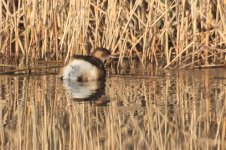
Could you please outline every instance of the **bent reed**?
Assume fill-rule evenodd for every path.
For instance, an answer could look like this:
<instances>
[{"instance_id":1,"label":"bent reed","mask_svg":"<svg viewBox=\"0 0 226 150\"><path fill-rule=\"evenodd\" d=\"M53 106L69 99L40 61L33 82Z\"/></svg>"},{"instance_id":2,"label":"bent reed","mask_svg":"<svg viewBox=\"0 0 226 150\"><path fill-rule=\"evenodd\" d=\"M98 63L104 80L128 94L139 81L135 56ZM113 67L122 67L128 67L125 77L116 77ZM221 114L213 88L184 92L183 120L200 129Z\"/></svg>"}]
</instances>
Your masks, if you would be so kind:
<instances>
[{"instance_id":1,"label":"bent reed","mask_svg":"<svg viewBox=\"0 0 226 150\"><path fill-rule=\"evenodd\" d=\"M135 1L127 0L122 1L114 0L80 0L39 0L18 0L10 1L2 0L0 3L0 59L5 59L9 60L23 58L24 62L28 63L32 60L49 59L60 61L67 61L70 56L74 54L81 54L88 55L92 49L99 46L107 48L111 50L112 54L119 53L119 63L123 61L123 57L138 57L141 63L151 63L158 67L169 68L199 67L220 66L225 63L226 21L226 1L216 0L211 0L207 1L201 0L183 0L179 1L173 0L139 0Z\"/></svg>"}]
</instances>

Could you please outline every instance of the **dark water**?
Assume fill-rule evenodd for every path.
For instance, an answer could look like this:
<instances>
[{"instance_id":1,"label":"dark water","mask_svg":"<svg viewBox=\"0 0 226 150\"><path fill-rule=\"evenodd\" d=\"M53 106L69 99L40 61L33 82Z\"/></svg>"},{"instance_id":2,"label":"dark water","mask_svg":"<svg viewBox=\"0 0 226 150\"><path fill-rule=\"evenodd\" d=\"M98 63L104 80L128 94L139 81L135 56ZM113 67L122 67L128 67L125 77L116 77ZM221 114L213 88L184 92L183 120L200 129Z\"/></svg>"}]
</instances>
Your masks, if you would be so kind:
<instances>
[{"instance_id":1,"label":"dark water","mask_svg":"<svg viewBox=\"0 0 226 150\"><path fill-rule=\"evenodd\" d=\"M64 82L60 81L56 75L28 75L0 76L0 144L2 149L225 149L226 144L226 99L226 69L183 70L168 71L164 71L147 68L145 74L131 71L118 75L115 71L111 71L105 83L96 82L86 83L80 83Z\"/></svg>"}]
</instances>

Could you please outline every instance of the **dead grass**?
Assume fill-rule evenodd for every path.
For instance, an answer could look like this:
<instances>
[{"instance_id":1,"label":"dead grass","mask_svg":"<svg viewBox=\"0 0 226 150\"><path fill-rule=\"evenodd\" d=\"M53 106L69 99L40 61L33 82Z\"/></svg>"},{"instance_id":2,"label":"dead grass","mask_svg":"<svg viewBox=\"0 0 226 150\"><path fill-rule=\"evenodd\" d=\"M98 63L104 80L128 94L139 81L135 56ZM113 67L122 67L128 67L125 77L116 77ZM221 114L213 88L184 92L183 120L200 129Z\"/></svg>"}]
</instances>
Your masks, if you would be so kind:
<instances>
[{"instance_id":1,"label":"dead grass","mask_svg":"<svg viewBox=\"0 0 226 150\"><path fill-rule=\"evenodd\" d=\"M20 0L10 1L2 0L0 3L0 53L8 59L17 59L23 57L28 65L30 61L48 57L54 60L68 61L69 56L75 53L88 55L92 48L99 46L109 48L114 53L120 53L120 61L125 56L133 57L137 55L142 63L152 63L157 66L165 68L191 67L215 65L223 64L225 59L226 23L225 9L226 5L225 1L218 0L214 1L194 0L196 1L186 0L179 1L171 0L150 0L124 1L110 0L112 1L100 0L96 1L90 0L79 1L73 0L52 0L36 1L38 0L24 1Z\"/></svg>"}]
</instances>

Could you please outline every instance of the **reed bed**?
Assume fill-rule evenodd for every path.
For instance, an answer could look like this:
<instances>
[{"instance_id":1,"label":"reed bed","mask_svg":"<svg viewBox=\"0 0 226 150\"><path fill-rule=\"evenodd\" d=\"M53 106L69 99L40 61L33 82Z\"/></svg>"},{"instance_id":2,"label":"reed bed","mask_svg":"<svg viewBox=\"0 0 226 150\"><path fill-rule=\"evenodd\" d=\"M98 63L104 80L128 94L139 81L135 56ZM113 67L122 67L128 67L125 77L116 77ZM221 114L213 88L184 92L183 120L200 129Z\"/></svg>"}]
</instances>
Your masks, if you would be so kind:
<instances>
[{"instance_id":1,"label":"reed bed","mask_svg":"<svg viewBox=\"0 0 226 150\"><path fill-rule=\"evenodd\" d=\"M10 1L2 0L0 3L0 57L10 61L19 59L27 64L34 60L44 59L53 60L58 60L66 62L72 54L89 54L92 49L99 46L109 48L111 52L120 54L119 63L122 62L124 57L138 57L141 63L151 63L156 66L164 68L193 67L212 67L224 64L225 56L226 28L226 2L219 0L211 0L207 1L203 0L183 0L179 1L173 0L139 0L135 1L127 0L122 1L114 0L84 0L80 1L74 0L45 0L41 1L35 0L18 0Z\"/></svg>"},{"instance_id":2,"label":"reed bed","mask_svg":"<svg viewBox=\"0 0 226 150\"><path fill-rule=\"evenodd\" d=\"M205 70L204 71L160 72L157 73L160 78L133 76L132 78L127 76L112 76L106 80L105 98L109 101L108 106L97 106L96 101L92 102L76 102L70 97L64 89L61 82L54 76L5 76L0 76L0 131L0 145L2 149L225 149L226 132L225 103L225 79L219 78L226 75L224 70ZM220 79L214 79L216 76Z\"/></svg>"}]
</instances>

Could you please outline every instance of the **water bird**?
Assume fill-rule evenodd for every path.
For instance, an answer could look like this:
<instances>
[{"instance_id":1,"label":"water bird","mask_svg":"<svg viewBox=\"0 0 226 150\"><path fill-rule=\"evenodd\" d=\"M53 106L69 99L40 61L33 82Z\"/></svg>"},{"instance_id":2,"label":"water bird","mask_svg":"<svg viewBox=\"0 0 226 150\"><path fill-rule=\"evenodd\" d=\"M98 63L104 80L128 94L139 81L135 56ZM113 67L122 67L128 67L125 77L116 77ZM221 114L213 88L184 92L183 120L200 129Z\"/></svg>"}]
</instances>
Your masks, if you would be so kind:
<instances>
[{"instance_id":1,"label":"water bird","mask_svg":"<svg viewBox=\"0 0 226 150\"><path fill-rule=\"evenodd\" d=\"M90 56L80 55L73 55L69 62L61 69L59 74L61 79L64 80L71 80L81 82L90 81L101 80L105 80L106 74L105 65L104 67L104 62L108 59L110 55L110 51L108 49L100 47L99 47L95 49Z\"/></svg>"}]
</instances>

